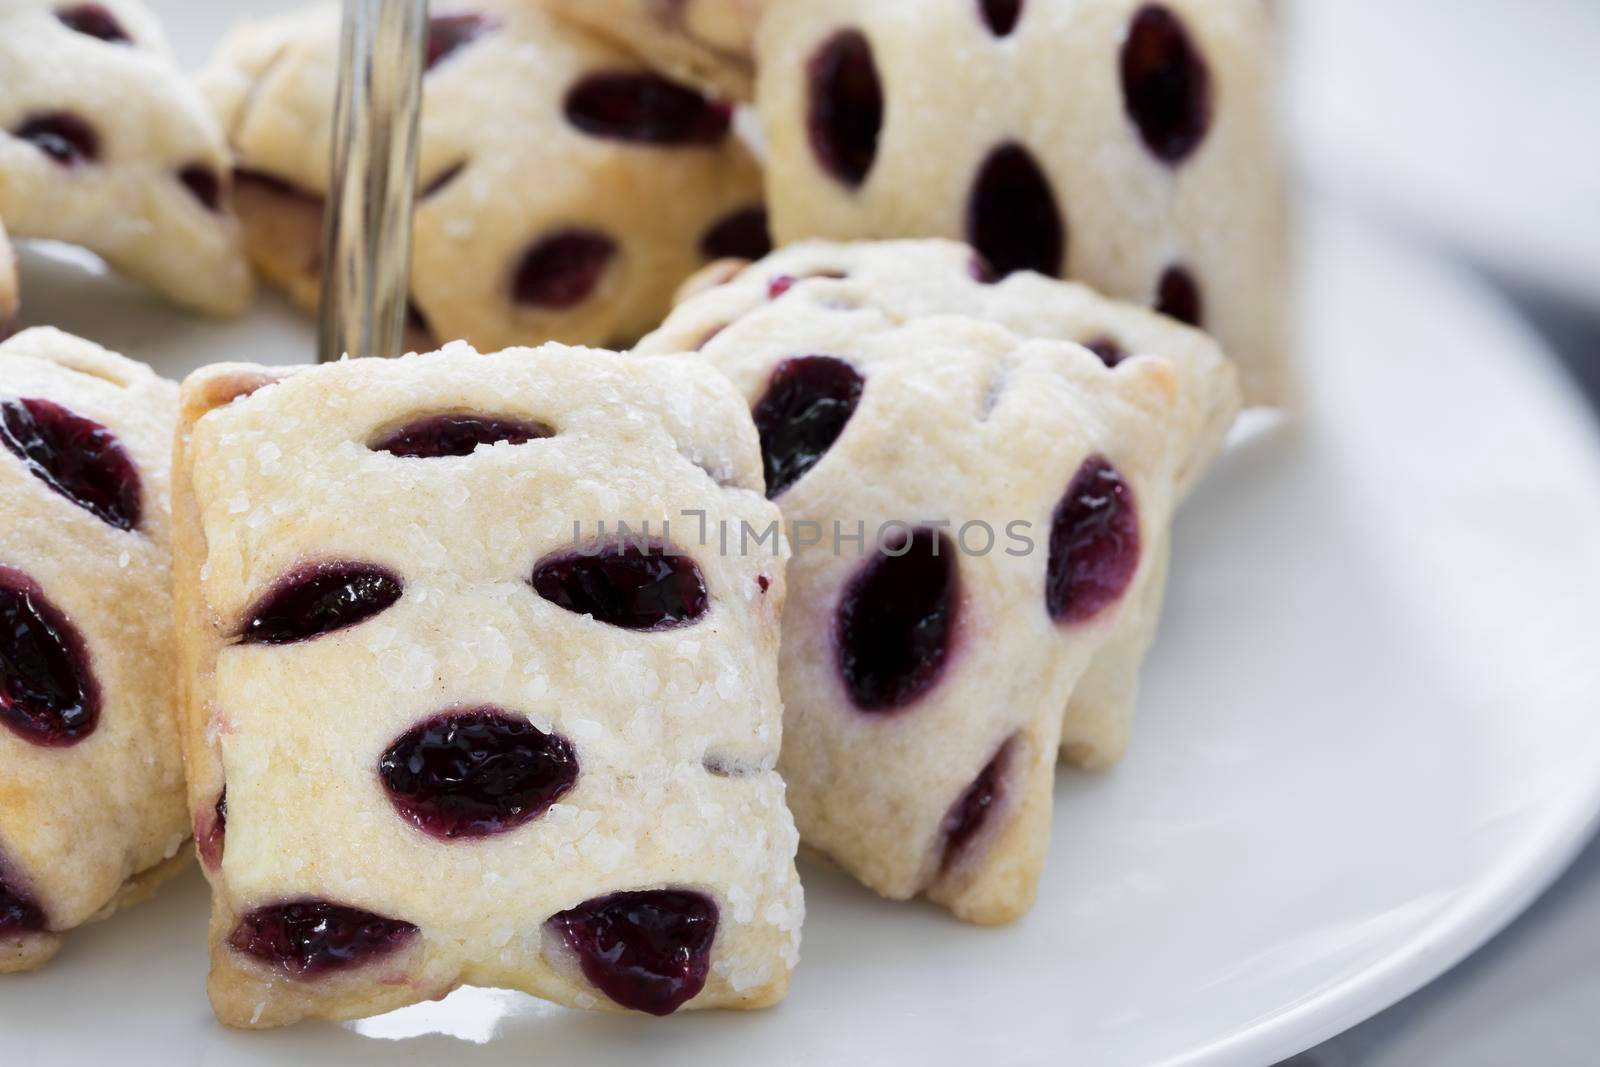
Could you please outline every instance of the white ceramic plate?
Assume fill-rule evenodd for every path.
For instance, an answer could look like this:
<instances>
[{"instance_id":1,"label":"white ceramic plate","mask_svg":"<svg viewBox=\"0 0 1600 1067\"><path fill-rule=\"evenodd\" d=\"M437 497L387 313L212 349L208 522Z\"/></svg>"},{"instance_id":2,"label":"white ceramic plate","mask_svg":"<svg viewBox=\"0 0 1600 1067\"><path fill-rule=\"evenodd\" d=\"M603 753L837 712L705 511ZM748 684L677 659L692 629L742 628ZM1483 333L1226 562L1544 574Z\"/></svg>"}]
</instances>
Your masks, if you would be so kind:
<instances>
[{"instance_id":1,"label":"white ceramic plate","mask_svg":"<svg viewBox=\"0 0 1600 1067\"><path fill-rule=\"evenodd\" d=\"M1594 116L1600 109L1600 79L1594 76L1594 57L1600 53L1600 5L1590 0L1472 0L1463 4L1424 0L1302 0L1294 5L1294 43L1286 69L1293 85L1300 154L1320 182L1342 189L1453 242L1487 262L1526 281L1600 307L1600 137L1595 136Z\"/></svg>"}]
</instances>

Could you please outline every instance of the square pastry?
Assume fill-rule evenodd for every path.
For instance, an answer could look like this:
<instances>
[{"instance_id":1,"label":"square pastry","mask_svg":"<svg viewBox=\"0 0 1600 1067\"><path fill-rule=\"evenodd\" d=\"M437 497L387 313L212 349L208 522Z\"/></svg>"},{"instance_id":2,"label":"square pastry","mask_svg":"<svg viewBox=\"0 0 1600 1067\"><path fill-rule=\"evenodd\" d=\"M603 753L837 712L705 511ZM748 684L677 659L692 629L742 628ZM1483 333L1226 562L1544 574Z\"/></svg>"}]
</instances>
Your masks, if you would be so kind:
<instances>
[{"instance_id":1,"label":"square pastry","mask_svg":"<svg viewBox=\"0 0 1600 1067\"><path fill-rule=\"evenodd\" d=\"M629 344L661 322L677 284L718 255L762 255L769 249L759 164L732 126L732 108L652 72L627 50L526 0L448 0L432 5L419 127L418 190L410 291L414 336L466 340L485 349L555 340L575 344ZM339 42L339 5L321 4L242 25L222 42L200 81L232 144L247 250L261 274L306 306L316 305L321 269L321 222L330 166Z\"/></svg>"},{"instance_id":2,"label":"square pastry","mask_svg":"<svg viewBox=\"0 0 1600 1067\"><path fill-rule=\"evenodd\" d=\"M668 1013L680 1007L762 1007L782 998L796 955L804 905L793 861L798 841L775 767L781 737L776 658L786 562L780 552L724 552L707 532L723 523L770 527L778 512L762 495L759 445L742 399L712 370L684 360L639 360L552 345L483 356L463 344L398 360L354 360L291 373L227 364L200 371L183 386L175 493L185 743L204 866L213 888L211 998L222 1021L263 1028L310 1017L353 1018L440 996L463 982L519 989L566 1005Z\"/></svg>"},{"instance_id":3,"label":"square pastry","mask_svg":"<svg viewBox=\"0 0 1600 1067\"><path fill-rule=\"evenodd\" d=\"M32 969L58 950L62 933L140 899L189 858L187 818L174 703L168 478L178 390L149 369L54 329L36 328L0 344L0 618L0 972Z\"/></svg>"},{"instance_id":4,"label":"square pastry","mask_svg":"<svg viewBox=\"0 0 1600 1067\"><path fill-rule=\"evenodd\" d=\"M1139 665L1156 629L1175 505L1214 455L1240 404L1235 372L1209 338L1151 313L1033 273L995 283L965 245L934 241L792 247L688 298L640 352L699 350L746 394L761 436L768 494L782 505L795 551L782 645L785 740L781 765L802 837L886 897L927 895L971 922L1007 922L1030 907L1047 847L1057 751L1096 767L1114 762L1126 745Z\"/></svg>"},{"instance_id":5,"label":"square pastry","mask_svg":"<svg viewBox=\"0 0 1600 1067\"><path fill-rule=\"evenodd\" d=\"M1153 308L1210 332L1237 363L1251 403L1278 404L1287 400L1290 261L1286 183L1276 135L1275 9L1272 0L823 0L768 0L757 43L757 103L770 144L768 194L774 236L780 246L804 239L961 238L976 246L1001 275L1025 271L1081 281L1112 297Z\"/></svg>"},{"instance_id":6,"label":"square pastry","mask_svg":"<svg viewBox=\"0 0 1600 1067\"><path fill-rule=\"evenodd\" d=\"M141 0L5 0L0 7L0 217L16 237L58 240L86 247L127 276L185 307L210 314L238 314L248 306L253 284L231 205L228 150L218 126L198 92L178 66L155 15Z\"/></svg>"}]
</instances>

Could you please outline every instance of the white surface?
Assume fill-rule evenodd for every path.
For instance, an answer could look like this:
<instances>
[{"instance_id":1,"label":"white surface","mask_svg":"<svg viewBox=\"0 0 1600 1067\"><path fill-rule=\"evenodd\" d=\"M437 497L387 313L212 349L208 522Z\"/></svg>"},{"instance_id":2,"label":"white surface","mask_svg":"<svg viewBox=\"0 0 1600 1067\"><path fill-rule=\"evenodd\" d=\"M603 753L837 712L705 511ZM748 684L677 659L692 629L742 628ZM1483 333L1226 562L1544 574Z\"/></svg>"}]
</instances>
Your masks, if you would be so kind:
<instances>
[{"instance_id":1,"label":"white surface","mask_svg":"<svg viewBox=\"0 0 1600 1067\"><path fill-rule=\"evenodd\" d=\"M791 1000L771 1013L686 1015L666 1022L568 1013L513 994L473 990L366 1023L249 1035L219 1029L203 1003L205 893L194 874L151 904L75 936L48 971L8 980L0 1008L0 1060L35 1063L501 1063L614 1062L625 1055L657 1064L1062 1062L1081 1064L1265 1064L1333 1035L1432 979L1511 918L1561 869L1593 823L1600 794L1600 621L1600 443L1584 412L1530 337L1481 288L1342 221L1322 219L1309 234L1305 344L1312 409L1298 428L1258 424L1232 451L1180 521L1170 611L1149 668L1133 754L1106 778L1061 772L1052 857L1036 912L1008 930L965 929L929 907L881 903L833 872L804 867L812 914ZM309 329L279 308L233 328L177 318L113 287L82 285L33 254L24 259L29 312L122 346L173 373L212 358L301 359L310 349Z\"/></svg>"},{"instance_id":2,"label":"white surface","mask_svg":"<svg viewBox=\"0 0 1600 1067\"><path fill-rule=\"evenodd\" d=\"M1436 1064L1452 1067L1504 1067L1515 1063L1544 1067L1591 1067L1596 1057L1596 1019L1600 1017L1600 974L1594 962L1600 958L1600 844L1597 840L1539 904L1493 942L1443 978L1386 1012L1294 1062L1293 1067L1413 1067Z\"/></svg>"},{"instance_id":3,"label":"white surface","mask_svg":"<svg viewBox=\"0 0 1600 1067\"><path fill-rule=\"evenodd\" d=\"M1600 50L1600 3L1579 0L1296 0L1289 63L1299 153L1316 180L1384 206L1406 223L1424 227L1521 279L1600 307L1600 143L1595 116L1600 113L1600 80L1594 69Z\"/></svg>"}]
</instances>

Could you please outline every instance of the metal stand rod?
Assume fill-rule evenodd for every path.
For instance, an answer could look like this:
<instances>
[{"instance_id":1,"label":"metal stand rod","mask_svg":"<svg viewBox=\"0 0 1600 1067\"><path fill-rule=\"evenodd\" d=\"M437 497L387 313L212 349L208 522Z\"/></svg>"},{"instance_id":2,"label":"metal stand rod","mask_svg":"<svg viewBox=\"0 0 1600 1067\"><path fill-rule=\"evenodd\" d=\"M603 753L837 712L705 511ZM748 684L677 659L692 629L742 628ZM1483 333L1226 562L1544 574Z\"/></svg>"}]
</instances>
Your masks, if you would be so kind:
<instances>
[{"instance_id":1,"label":"metal stand rod","mask_svg":"<svg viewBox=\"0 0 1600 1067\"><path fill-rule=\"evenodd\" d=\"M339 83L333 126L332 164L325 222L318 358L325 363L346 355L393 357L403 354L407 310L421 84L427 26L427 0L344 0Z\"/></svg>"}]
</instances>

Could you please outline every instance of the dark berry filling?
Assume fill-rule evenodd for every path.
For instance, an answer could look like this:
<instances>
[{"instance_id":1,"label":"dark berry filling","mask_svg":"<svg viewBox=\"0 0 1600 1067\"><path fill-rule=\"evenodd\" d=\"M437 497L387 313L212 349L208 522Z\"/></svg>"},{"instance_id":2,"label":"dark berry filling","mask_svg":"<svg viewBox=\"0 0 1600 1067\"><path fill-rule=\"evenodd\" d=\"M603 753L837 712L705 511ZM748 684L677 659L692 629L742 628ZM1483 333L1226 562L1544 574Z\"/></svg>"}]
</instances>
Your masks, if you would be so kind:
<instances>
[{"instance_id":1,"label":"dark berry filling","mask_svg":"<svg viewBox=\"0 0 1600 1067\"><path fill-rule=\"evenodd\" d=\"M752 412L760 436L768 497L775 500L816 465L839 438L856 410L865 382L851 364L831 356L815 355L790 358L779 364L773 372L766 391Z\"/></svg>"},{"instance_id":2,"label":"dark berry filling","mask_svg":"<svg viewBox=\"0 0 1600 1067\"><path fill-rule=\"evenodd\" d=\"M968 239L1001 278L1016 271L1033 270L1050 277L1061 272L1066 243L1066 229L1047 178L1027 149L1014 143L995 148L982 166L971 192L968 209Z\"/></svg>"},{"instance_id":3,"label":"dark berry filling","mask_svg":"<svg viewBox=\"0 0 1600 1067\"><path fill-rule=\"evenodd\" d=\"M735 258L749 260L760 260L772 250L772 244L768 227L768 216L765 207L755 206L738 211L719 221L706 233L701 242L702 254L709 259Z\"/></svg>"},{"instance_id":4,"label":"dark berry filling","mask_svg":"<svg viewBox=\"0 0 1600 1067\"><path fill-rule=\"evenodd\" d=\"M385 569L362 563L331 562L312 565L287 577L248 613L248 620L241 635L241 643L281 645L307 640L356 625L388 608L400 599L404 588L399 578Z\"/></svg>"},{"instance_id":5,"label":"dark berry filling","mask_svg":"<svg viewBox=\"0 0 1600 1067\"><path fill-rule=\"evenodd\" d=\"M465 170L466 161L460 161L443 170L423 187L418 194L418 200L424 200L429 199L441 191L459 176Z\"/></svg>"},{"instance_id":6,"label":"dark berry filling","mask_svg":"<svg viewBox=\"0 0 1600 1067\"><path fill-rule=\"evenodd\" d=\"M575 784L580 767L572 745L560 735L544 733L527 721L487 707L448 713L414 727L392 744L379 761L379 773L398 812L424 832L443 839L479 838L514 830L542 814Z\"/></svg>"},{"instance_id":7,"label":"dark berry filling","mask_svg":"<svg viewBox=\"0 0 1600 1067\"><path fill-rule=\"evenodd\" d=\"M296 978L309 978L339 970L357 967L402 949L418 935L417 926L350 907L319 900L303 900L259 908L244 915L228 939L233 950L279 968Z\"/></svg>"},{"instance_id":8,"label":"dark berry filling","mask_svg":"<svg viewBox=\"0 0 1600 1067\"><path fill-rule=\"evenodd\" d=\"M67 112L52 112L34 115L28 118L13 132L13 136L30 143L57 163L66 167L95 162L99 153L99 138L95 131L83 120Z\"/></svg>"},{"instance_id":9,"label":"dark berry filling","mask_svg":"<svg viewBox=\"0 0 1600 1067\"><path fill-rule=\"evenodd\" d=\"M203 812L196 818L194 832L197 849L201 862L209 869L215 870L220 868L224 852L227 815L226 789L224 788L210 812Z\"/></svg>"},{"instance_id":10,"label":"dark berry filling","mask_svg":"<svg viewBox=\"0 0 1600 1067\"><path fill-rule=\"evenodd\" d=\"M576 128L593 136L651 145L715 145L728 135L733 110L725 104L714 103L695 91L654 74L631 72L611 72L590 75L572 87L565 100L565 115Z\"/></svg>"},{"instance_id":11,"label":"dark berry filling","mask_svg":"<svg viewBox=\"0 0 1600 1067\"><path fill-rule=\"evenodd\" d=\"M990 261L981 253L975 251L969 262L968 272L971 278L981 284L995 284L1001 280L1001 276Z\"/></svg>"},{"instance_id":12,"label":"dark berry filling","mask_svg":"<svg viewBox=\"0 0 1600 1067\"><path fill-rule=\"evenodd\" d=\"M1105 335L1101 335L1083 342L1084 346L1100 358L1107 367L1113 368L1117 366L1129 356L1126 350L1114 339Z\"/></svg>"},{"instance_id":13,"label":"dark berry filling","mask_svg":"<svg viewBox=\"0 0 1600 1067\"><path fill-rule=\"evenodd\" d=\"M96 728L100 710L99 689L90 671L86 647L76 628L45 596L35 581L15 569L0 565L0 721L24 740L46 747L66 747L83 740Z\"/></svg>"},{"instance_id":14,"label":"dark berry filling","mask_svg":"<svg viewBox=\"0 0 1600 1067\"><path fill-rule=\"evenodd\" d=\"M1014 31L1023 11L1023 0L979 0L979 8L984 21L991 31L998 37L1006 37Z\"/></svg>"},{"instance_id":15,"label":"dark berry filling","mask_svg":"<svg viewBox=\"0 0 1600 1067\"><path fill-rule=\"evenodd\" d=\"M444 414L419 419L385 435L369 446L373 450L405 458L469 457L479 446L506 443L517 445L552 436L549 427L524 421L462 414Z\"/></svg>"},{"instance_id":16,"label":"dark berry filling","mask_svg":"<svg viewBox=\"0 0 1600 1067\"><path fill-rule=\"evenodd\" d=\"M991 813L1004 799L1006 776L1014 741L1008 740L951 808L942 825L943 846L939 873L946 873L957 864L987 822Z\"/></svg>"},{"instance_id":17,"label":"dark berry filling","mask_svg":"<svg viewBox=\"0 0 1600 1067\"><path fill-rule=\"evenodd\" d=\"M883 91L870 41L858 30L844 30L824 44L808 64L808 127L810 142L822 168L848 187L862 185L875 163L885 112Z\"/></svg>"},{"instance_id":18,"label":"dark berry filling","mask_svg":"<svg viewBox=\"0 0 1600 1067\"><path fill-rule=\"evenodd\" d=\"M1165 271L1158 284L1156 310L1186 324L1199 327L1202 323L1204 314L1203 299L1198 284L1190 273L1182 266L1174 266Z\"/></svg>"},{"instance_id":19,"label":"dark berry filling","mask_svg":"<svg viewBox=\"0 0 1600 1067\"><path fill-rule=\"evenodd\" d=\"M65 25L76 32L110 43L131 43L131 39L120 23L108 9L97 3L87 3L59 10L55 15Z\"/></svg>"},{"instance_id":20,"label":"dark berry filling","mask_svg":"<svg viewBox=\"0 0 1600 1067\"><path fill-rule=\"evenodd\" d=\"M1192 154L1204 140L1212 120L1212 89L1209 69L1179 17L1162 4L1146 4L1135 15L1122 50L1120 63L1125 107L1150 152L1165 163L1175 166Z\"/></svg>"},{"instance_id":21,"label":"dark berry filling","mask_svg":"<svg viewBox=\"0 0 1600 1067\"><path fill-rule=\"evenodd\" d=\"M0 938L22 934L44 932L47 928L47 920L41 907L30 897L0 879Z\"/></svg>"},{"instance_id":22,"label":"dark berry filling","mask_svg":"<svg viewBox=\"0 0 1600 1067\"><path fill-rule=\"evenodd\" d=\"M584 976L614 1002L624 1007L660 1016L668 1015L698 994L706 982L718 921L718 908L711 898L682 889L618 893L594 899L552 917L548 922L577 957Z\"/></svg>"},{"instance_id":23,"label":"dark berry filling","mask_svg":"<svg viewBox=\"0 0 1600 1067\"><path fill-rule=\"evenodd\" d=\"M540 563L533 572L532 585L541 597L573 613L591 616L601 622L636 631L659 631L690 625L706 613L710 605L704 578L697 564L687 556L628 544L607 546L593 554L580 552L558 556Z\"/></svg>"},{"instance_id":24,"label":"dark berry filling","mask_svg":"<svg viewBox=\"0 0 1600 1067\"><path fill-rule=\"evenodd\" d=\"M178 175L179 179L205 208L214 212L220 210L221 200L221 182L216 172L203 165L195 164L181 169Z\"/></svg>"},{"instance_id":25,"label":"dark berry filling","mask_svg":"<svg viewBox=\"0 0 1600 1067\"><path fill-rule=\"evenodd\" d=\"M1046 584L1046 603L1051 618L1062 623L1083 623L1122 598L1138 567L1140 547L1137 511L1132 488L1112 464L1101 456L1092 456L1082 464L1053 516Z\"/></svg>"},{"instance_id":26,"label":"dark berry filling","mask_svg":"<svg viewBox=\"0 0 1600 1067\"><path fill-rule=\"evenodd\" d=\"M519 304L561 310L571 308L583 302L592 294L617 251L615 243L605 235L593 230L567 229L546 235L524 255L516 270L513 282L513 299Z\"/></svg>"},{"instance_id":27,"label":"dark berry filling","mask_svg":"<svg viewBox=\"0 0 1600 1067\"><path fill-rule=\"evenodd\" d=\"M921 527L909 538L890 543L847 585L839 604L836 630L839 668L856 707L865 712L889 712L919 700L938 683L949 657L956 627L958 582L955 547L946 535Z\"/></svg>"},{"instance_id":28,"label":"dark berry filling","mask_svg":"<svg viewBox=\"0 0 1600 1067\"><path fill-rule=\"evenodd\" d=\"M819 271L799 277L785 274L773 276L768 283L768 300L776 300L788 292L801 281L813 278L822 278L840 280L846 278L847 274L841 271Z\"/></svg>"},{"instance_id":29,"label":"dark berry filling","mask_svg":"<svg viewBox=\"0 0 1600 1067\"><path fill-rule=\"evenodd\" d=\"M466 13L434 16L429 19L425 58L425 69L431 69L447 57L480 37L498 28L498 22L481 14Z\"/></svg>"},{"instance_id":30,"label":"dark berry filling","mask_svg":"<svg viewBox=\"0 0 1600 1067\"><path fill-rule=\"evenodd\" d=\"M43 398L0 401L0 444L26 466L30 473L59 495L97 516L108 524L123 531L137 528L141 519L141 482L136 468L110 429Z\"/></svg>"}]
</instances>

